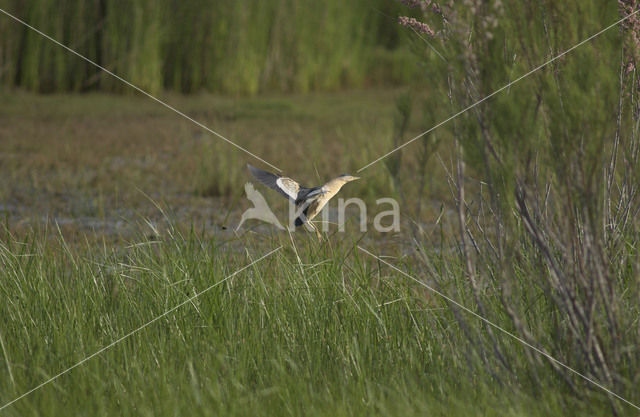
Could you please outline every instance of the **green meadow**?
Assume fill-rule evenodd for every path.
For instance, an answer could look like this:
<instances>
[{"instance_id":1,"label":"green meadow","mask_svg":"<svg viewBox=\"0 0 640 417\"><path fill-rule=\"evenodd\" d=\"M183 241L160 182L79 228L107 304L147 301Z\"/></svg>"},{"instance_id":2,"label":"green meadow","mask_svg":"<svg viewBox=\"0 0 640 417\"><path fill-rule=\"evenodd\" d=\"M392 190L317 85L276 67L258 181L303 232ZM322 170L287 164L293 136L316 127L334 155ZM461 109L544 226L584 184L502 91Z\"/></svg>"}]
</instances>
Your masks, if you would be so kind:
<instances>
[{"instance_id":1,"label":"green meadow","mask_svg":"<svg viewBox=\"0 0 640 417\"><path fill-rule=\"evenodd\" d=\"M246 163L269 169L265 164L0 14L0 416L132 415L259 416L632 416L640 403L640 197L640 109L637 61L640 57L640 18L630 2L474 1L409 9L400 2L219 1L135 1L128 10L111 1L0 1L0 8L10 11L310 187L346 172L363 178L342 188L340 198L360 197L367 207L367 231L360 230L358 211L350 207L343 232L333 223L320 241L307 230L285 231L253 219L235 231L243 212L252 206L245 196L245 183L252 182L284 225L287 201L251 178ZM380 232L371 227L379 198L393 197L400 206L400 231ZM396 25L398 15L412 16L432 27L435 37ZM580 43L620 19L625 19L587 42Z\"/></svg>"}]
</instances>

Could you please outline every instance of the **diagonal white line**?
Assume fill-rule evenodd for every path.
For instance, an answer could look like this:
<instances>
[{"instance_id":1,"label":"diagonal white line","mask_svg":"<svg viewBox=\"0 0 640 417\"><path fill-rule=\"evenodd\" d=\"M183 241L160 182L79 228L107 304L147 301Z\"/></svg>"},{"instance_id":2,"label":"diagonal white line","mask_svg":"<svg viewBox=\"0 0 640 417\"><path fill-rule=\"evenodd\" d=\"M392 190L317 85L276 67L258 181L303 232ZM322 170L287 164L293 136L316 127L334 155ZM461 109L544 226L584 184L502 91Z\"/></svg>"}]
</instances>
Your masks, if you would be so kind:
<instances>
[{"instance_id":1,"label":"diagonal white line","mask_svg":"<svg viewBox=\"0 0 640 417\"><path fill-rule=\"evenodd\" d=\"M37 390L48 384L77 367L81 365L143 329L162 318L173 312L179 308L199 297L199 296L220 285L241 272L271 255L283 247L280 246L221 280L196 294L158 316L139 327L133 330L78 362L61 372L48 379L40 384L0 407L0 411L6 408Z\"/></svg>"},{"instance_id":2,"label":"diagonal white line","mask_svg":"<svg viewBox=\"0 0 640 417\"><path fill-rule=\"evenodd\" d=\"M443 61L448 62L444 56L442 56L438 50L429 42L416 30L412 27L409 28L415 33L415 35L420 39L429 46L432 51L438 55Z\"/></svg>"},{"instance_id":3,"label":"diagonal white line","mask_svg":"<svg viewBox=\"0 0 640 417\"><path fill-rule=\"evenodd\" d=\"M608 30L628 19L640 11L639 9L592 35L542 64L536 67L528 72L491 93L485 97L463 109L406 142L383 155L368 164L357 170L358 173L417 140L443 125L454 119L464 113L518 82L534 73L579 47L597 37Z\"/></svg>"},{"instance_id":4,"label":"diagonal white line","mask_svg":"<svg viewBox=\"0 0 640 417\"><path fill-rule=\"evenodd\" d=\"M405 276L445 299L461 309L516 340L527 347L542 355L551 361L561 366L608 393L620 400L637 409L640 410L639 406L627 400L599 383L568 366L553 357L544 351L532 345L521 338L497 325L468 308L447 296L441 292L405 272L358 245L359 249L369 255Z\"/></svg>"},{"instance_id":5,"label":"diagonal white line","mask_svg":"<svg viewBox=\"0 0 640 417\"><path fill-rule=\"evenodd\" d=\"M165 102L157 98L148 92L135 85L86 57L27 23L19 18L0 8L0 12L11 18L68 51L110 75L141 93L193 123L201 128L225 141L231 145L282 173L281 169L273 165L241 146L231 141L221 134L213 130Z\"/></svg>"}]
</instances>

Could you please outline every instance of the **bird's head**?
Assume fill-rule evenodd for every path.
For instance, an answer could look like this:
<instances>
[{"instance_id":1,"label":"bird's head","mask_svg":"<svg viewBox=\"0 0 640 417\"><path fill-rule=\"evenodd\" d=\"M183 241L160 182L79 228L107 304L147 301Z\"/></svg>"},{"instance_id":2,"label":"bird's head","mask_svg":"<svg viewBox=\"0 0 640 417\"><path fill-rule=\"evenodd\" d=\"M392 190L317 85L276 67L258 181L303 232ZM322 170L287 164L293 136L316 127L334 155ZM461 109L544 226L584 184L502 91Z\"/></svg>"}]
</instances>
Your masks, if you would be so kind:
<instances>
[{"instance_id":1,"label":"bird's head","mask_svg":"<svg viewBox=\"0 0 640 417\"><path fill-rule=\"evenodd\" d=\"M338 177L338 179L339 179L345 183L353 181L360 179L360 177L356 177L348 174L343 174Z\"/></svg>"}]
</instances>

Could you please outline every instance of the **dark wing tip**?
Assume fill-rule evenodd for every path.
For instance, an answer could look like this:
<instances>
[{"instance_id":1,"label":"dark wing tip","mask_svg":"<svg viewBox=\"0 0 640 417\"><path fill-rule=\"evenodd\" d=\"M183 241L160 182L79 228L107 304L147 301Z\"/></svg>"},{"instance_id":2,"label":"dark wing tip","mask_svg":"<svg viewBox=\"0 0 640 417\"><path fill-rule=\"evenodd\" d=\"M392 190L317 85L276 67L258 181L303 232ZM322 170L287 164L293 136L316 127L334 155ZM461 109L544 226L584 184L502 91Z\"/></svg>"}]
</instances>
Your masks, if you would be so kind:
<instances>
[{"instance_id":1,"label":"dark wing tip","mask_svg":"<svg viewBox=\"0 0 640 417\"><path fill-rule=\"evenodd\" d=\"M261 171L262 170L260 170L252 165L248 163L247 166L247 167L251 174L255 175L254 176Z\"/></svg>"},{"instance_id":2,"label":"dark wing tip","mask_svg":"<svg viewBox=\"0 0 640 417\"><path fill-rule=\"evenodd\" d=\"M274 174L270 172L262 170L251 165L252 164L247 164L247 166L251 174L257 179L261 181L265 181L266 180L270 182L275 180L273 179L275 179L279 178L279 175Z\"/></svg>"},{"instance_id":3,"label":"dark wing tip","mask_svg":"<svg viewBox=\"0 0 640 417\"><path fill-rule=\"evenodd\" d=\"M288 198L292 197L278 184L278 180L281 178L280 176L267 171L262 170L251 165L247 163L247 166L252 176L261 183L279 192Z\"/></svg>"}]
</instances>

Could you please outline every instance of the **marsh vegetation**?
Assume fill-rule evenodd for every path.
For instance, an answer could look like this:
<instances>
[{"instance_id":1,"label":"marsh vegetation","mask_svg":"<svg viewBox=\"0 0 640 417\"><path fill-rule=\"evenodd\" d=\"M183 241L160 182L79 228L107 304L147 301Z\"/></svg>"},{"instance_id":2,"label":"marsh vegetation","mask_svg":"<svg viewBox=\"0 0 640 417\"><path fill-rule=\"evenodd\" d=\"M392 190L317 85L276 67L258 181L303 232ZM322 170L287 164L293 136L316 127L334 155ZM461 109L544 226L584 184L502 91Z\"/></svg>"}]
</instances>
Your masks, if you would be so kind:
<instances>
[{"instance_id":1,"label":"marsh vegetation","mask_svg":"<svg viewBox=\"0 0 640 417\"><path fill-rule=\"evenodd\" d=\"M162 69L172 77L147 78L161 98L302 181L318 184L340 172L354 172L623 17L625 21L363 171L348 191L374 206L377 197L395 197L402 205L400 233L358 233L358 217L348 218L345 233L333 228L322 243L304 232L288 233L254 222L237 234L232 231L248 204L242 194L249 157L160 106L134 94L109 95L122 89L101 81L91 93L35 95L45 84L8 81L0 92L0 290L0 398L4 404L176 306L180 307L2 411L6 415L540 415L634 415L635 408L583 378L595 381L633 404L640 402L640 286L638 170L640 112L637 69L639 21L630 2L469 2L403 10L396 3L391 11L418 19L432 31L406 40L415 53L410 64L421 80L409 87L331 90L368 85L354 75L335 84L330 65L324 75L289 79L252 77L234 81L231 88L186 72L190 65ZM276 214L287 212L279 197L265 193ZM495 325L469 314L432 290L455 300ZM233 273L277 248L276 252L232 277ZM212 90L248 94L243 97L211 95ZM237 6L235 18L254 9ZM551 361L530 347L545 351L559 362ZM83 90L63 83L61 90Z\"/></svg>"}]
</instances>

